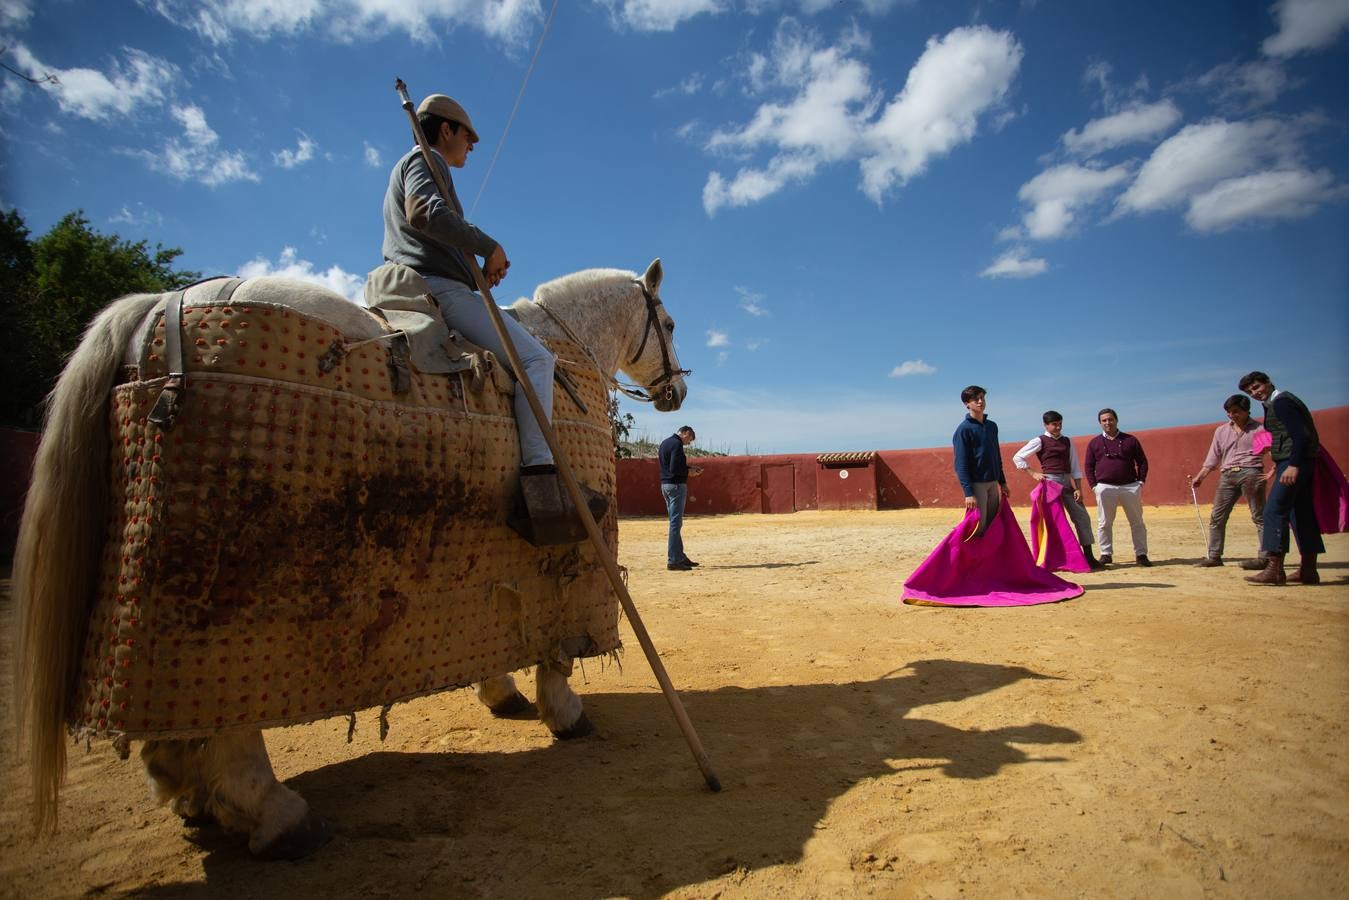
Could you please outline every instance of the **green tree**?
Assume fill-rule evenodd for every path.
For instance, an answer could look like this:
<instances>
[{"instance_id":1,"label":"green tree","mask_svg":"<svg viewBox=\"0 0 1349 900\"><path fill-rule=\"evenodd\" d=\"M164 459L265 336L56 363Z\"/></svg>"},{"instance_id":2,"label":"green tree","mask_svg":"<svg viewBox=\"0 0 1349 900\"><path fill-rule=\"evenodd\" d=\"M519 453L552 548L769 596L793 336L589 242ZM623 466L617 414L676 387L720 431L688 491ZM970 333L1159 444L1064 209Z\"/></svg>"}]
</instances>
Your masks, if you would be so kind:
<instances>
[{"instance_id":1,"label":"green tree","mask_svg":"<svg viewBox=\"0 0 1349 900\"><path fill-rule=\"evenodd\" d=\"M630 457L632 453L628 443L632 427L635 423L635 418L631 413L619 413L619 396L617 392L610 392L607 403L607 410L612 432L616 459Z\"/></svg>"},{"instance_id":2,"label":"green tree","mask_svg":"<svg viewBox=\"0 0 1349 900\"><path fill-rule=\"evenodd\" d=\"M2 381L10 386L0 411L4 424L33 428L40 420L41 405L87 324L106 304L126 294L169 291L197 281L200 273L173 269L173 261L183 252L177 248L149 247L145 241L131 242L92 231L81 209L68 214L37 240L30 240L28 230L18 212L10 210L0 220L0 312L4 318Z\"/></svg>"}]
</instances>

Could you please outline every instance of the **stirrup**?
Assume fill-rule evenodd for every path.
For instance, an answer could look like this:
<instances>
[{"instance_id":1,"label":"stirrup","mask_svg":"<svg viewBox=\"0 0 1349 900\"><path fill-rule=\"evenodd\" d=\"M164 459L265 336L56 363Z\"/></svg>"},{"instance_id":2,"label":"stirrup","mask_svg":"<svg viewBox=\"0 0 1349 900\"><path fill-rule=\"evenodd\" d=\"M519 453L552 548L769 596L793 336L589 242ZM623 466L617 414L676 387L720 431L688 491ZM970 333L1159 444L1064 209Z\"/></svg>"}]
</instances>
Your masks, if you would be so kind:
<instances>
[{"instance_id":1,"label":"stirrup","mask_svg":"<svg viewBox=\"0 0 1349 900\"><path fill-rule=\"evenodd\" d=\"M559 477L555 472L524 473L520 475L522 501L507 519L507 524L533 546L548 546L578 543L587 539L586 529ZM609 507L608 498L584 484L579 484L580 489L589 511L597 523L607 514Z\"/></svg>"}]
</instances>

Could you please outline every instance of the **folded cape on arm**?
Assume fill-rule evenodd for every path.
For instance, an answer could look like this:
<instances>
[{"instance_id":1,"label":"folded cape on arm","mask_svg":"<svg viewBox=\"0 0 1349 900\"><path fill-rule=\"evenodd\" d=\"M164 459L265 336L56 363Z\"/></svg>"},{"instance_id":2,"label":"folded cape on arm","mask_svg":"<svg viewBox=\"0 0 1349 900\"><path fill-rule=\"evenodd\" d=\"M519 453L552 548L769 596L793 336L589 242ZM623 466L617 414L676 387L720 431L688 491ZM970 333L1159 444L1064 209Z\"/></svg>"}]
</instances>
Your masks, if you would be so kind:
<instances>
[{"instance_id":1,"label":"folded cape on arm","mask_svg":"<svg viewBox=\"0 0 1349 900\"><path fill-rule=\"evenodd\" d=\"M1039 482L1031 493L1031 514L1030 521L1032 557L1036 566L1047 571L1090 572L1090 567L1083 553L1076 534L1061 500L1065 487L1047 479Z\"/></svg>"},{"instance_id":2,"label":"folded cape on arm","mask_svg":"<svg viewBox=\"0 0 1349 900\"><path fill-rule=\"evenodd\" d=\"M979 510L970 510L959 525L940 543L904 584L903 601L908 604L945 606L1020 606L1062 601L1082 595L1082 588L1036 566L1024 536L1008 504L1004 502L982 537L973 537L979 525Z\"/></svg>"}]
</instances>

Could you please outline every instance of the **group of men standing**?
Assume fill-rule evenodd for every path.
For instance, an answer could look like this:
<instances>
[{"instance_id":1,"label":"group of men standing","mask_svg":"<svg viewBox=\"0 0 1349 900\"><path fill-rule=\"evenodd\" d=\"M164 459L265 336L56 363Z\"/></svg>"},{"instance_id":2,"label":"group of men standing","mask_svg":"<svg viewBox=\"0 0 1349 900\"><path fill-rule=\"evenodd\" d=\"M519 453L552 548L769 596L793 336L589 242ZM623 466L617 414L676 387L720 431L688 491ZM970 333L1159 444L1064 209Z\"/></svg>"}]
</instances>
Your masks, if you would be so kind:
<instances>
[{"instance_id":1,"label":"group of men standing","mask_svg":"<svg viewBox=\"0 0 1349 900\"><path fill-rule=\"evenodd\" d=\"M1315 560L1324 550L1313 504L1313 472L1320 441L1308 406L1290 392L1277 390L1264 372L1252 372L1240 380L1239 388L1263 404L1273 471L1264 473L1257 433L1262 429L1250 417L1250 401L1239 393L1228 398L1224 405L1229 421L1217 429L1202 468L1190 481L1196 488L1213 470L1222 472L1210 519L1207 553L1200 567L1221 566L1227 521L1238 497L1246 497L1260 544L1260 557L1243 562L1242 567L1261 571L1245 579L1253 584L1320 583ZM1097 417L1102 432L1088 441L1085 467L1080 466L1070 439L1063 434L1063 416L1054 409L1043 413L1044 433L1027 442L1013 457L1014 465L1037 481L1048 480L1063 486L1060 499L1090 567L1096 571L1114 562L1113 523L1121 506L1129 522L1136 564L1151 567L1141 493L1149 474L1148 459L1138 438L1120 430L1117 411L1103 407ZM987 417L987 391L973 384L960 393L968 414L953 434L954 466L967 509L980 511L979 535L991 523L1008 491L1001 460L997 424ZM1084 474L1096 497L1097 519L1095 534L1082 501L1081 479ZM1283 569L1291 530L1296 536L1301 556L1299 570L1289 574ZM1100 559L1093 556L1093 542L1100 544ZM1038 471L1030 467L1032 457L1039 463Z\"/></svg>"}]
</instances>

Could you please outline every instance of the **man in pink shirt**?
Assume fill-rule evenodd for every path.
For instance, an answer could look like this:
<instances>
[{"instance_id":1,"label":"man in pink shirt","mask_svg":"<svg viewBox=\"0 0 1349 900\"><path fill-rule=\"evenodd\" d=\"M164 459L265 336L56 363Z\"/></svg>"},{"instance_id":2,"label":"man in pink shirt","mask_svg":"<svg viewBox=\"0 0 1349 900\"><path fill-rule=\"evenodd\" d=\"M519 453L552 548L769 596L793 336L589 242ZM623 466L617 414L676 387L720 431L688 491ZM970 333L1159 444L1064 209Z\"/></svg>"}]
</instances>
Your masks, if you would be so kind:
<instances>
[{"instance_id":1,"label":"man in pink shirt","mask_svg":"<svg viewBox=\"0 0 1349 900\"><path fill-rule=\"evenodd\" d=\"M1207 455L1199 472L1192 477L1192 485L1197 488L1211 471L1221 471L1220 481L1215 493L1209 526L1207 556L1198 567L1221 567L1227 521L1239 497L1245 496L1256 531L1257 547L1261 546L1266 486L1259 457L1252 452L1252 437L1259 427L1250 417L1250 400L1242 394L1233 394L1223 404L1230 422L1219 426L1215 432Z\"/></svg>"}]
</instances>

